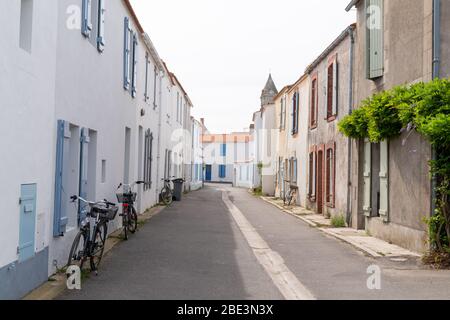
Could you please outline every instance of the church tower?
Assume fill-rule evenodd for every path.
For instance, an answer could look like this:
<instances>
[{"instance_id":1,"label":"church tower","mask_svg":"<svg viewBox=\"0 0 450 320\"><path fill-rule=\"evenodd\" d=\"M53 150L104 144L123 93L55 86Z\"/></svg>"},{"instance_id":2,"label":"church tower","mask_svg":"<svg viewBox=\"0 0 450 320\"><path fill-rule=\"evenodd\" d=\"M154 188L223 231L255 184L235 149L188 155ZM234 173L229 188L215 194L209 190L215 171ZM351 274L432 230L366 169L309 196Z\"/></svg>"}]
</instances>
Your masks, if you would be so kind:
<instances>
[{"instance_id":1,"label":"church tower","mask_svg":"<svg viewBox=\"0 0 450 320\"><path fill-rule=\"evenodd\" d=\"M265 86L265 87L262 92L261 97L261 106L265 106L271 104L273 104L273 99L278 93L278 91L272 78L271 74L269 74L269 77Z\"/></svg>"}]
</instances>

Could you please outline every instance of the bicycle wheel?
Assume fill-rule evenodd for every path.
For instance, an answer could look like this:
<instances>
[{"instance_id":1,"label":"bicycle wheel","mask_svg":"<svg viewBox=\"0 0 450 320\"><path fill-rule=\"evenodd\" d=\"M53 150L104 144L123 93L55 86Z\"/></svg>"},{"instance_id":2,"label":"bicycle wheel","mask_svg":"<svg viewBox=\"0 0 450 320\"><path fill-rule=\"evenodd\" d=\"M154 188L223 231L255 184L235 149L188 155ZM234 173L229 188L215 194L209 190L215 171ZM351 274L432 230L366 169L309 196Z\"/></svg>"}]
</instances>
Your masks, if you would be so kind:
<instances>
[{"instance_id":1,"label":"bicycle wheel","mask_svg":"<svg viewBox=\"0 0 450 320\"><path fill-rule=\"evenodd\" d=\"M173 195L170 189L166 187L162 190L161 195L161 197L164 204L166 205L170 205L172 203L173 199Z\"/></svg>"},{"instance_id":2,"label":"bicycle wheel","mask_svg":"<svg viewBox=\"0 0 450 320\"><path fill-rule=\"evenodd\" d=\"M123 221L122 224L124 231L124 239L127 240L128 240L128 226L129 222L128 221L129 215L128 211L129 211L128 207L124 207L123 209L122 218Z\"/></svg>"},{"instance_id":3,"label":"bicycle wheel","mask_svg":"<svg viewBox=\"0 0 450 320\"><path fill-rule=\"evenodd\" d=\"M91 270L93 271L97 271L101 261L103 254L106 242L107 232L107 228L106 223L102 222L97 226L97 227L95 231L94 238L94 242L92 243L90 260Z\"/></svg>"},{"instance_id":4,"label":"bicycle wheel","mask_svg":"<svg viewBox=\"0 0 450 320\"><path fill-rule=\"evenodd\" d=\"M136 231L137 230L138 218L135 208L132 206L131 205L131 210L128 211L128 231L134 234Z\"/></svg>"},{"instance_id":5,"label":"bicycle wheel","mask_svg":"<svg viewBox=\"0 0 450 320\"><path fill-rule=\"evenodd\" d=\"M81 271L85 262L87 257L86 246L86 239L87 239L85 231L81 230L76 236L73 242L70 252L68 261L67 266L75 265L79 267Z\"/></svg>"}]
</instances>

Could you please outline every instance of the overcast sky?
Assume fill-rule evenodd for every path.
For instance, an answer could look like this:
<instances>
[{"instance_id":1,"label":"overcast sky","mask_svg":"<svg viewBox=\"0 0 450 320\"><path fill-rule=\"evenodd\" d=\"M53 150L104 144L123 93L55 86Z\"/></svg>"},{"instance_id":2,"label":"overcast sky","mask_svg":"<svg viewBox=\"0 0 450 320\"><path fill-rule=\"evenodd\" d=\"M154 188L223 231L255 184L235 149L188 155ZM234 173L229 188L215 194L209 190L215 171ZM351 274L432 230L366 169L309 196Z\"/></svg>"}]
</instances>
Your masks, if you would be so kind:
<instances>
[{"instance_id":1,"label":"overcast sky","mask_svg":"<svg viewBox=\"0 0 450 320\"><path fill-rule=\"evenodd\" d=\"M348 13L344 10L350 0L174 0L131 0L144 28L171 71L175 73L189 95L194 105L193 115L198 119L204 117L209 131L216 133L226 133L248 129L252 119L252 114L260 108L260 96L270 71L279 91L283 87L296 81L302 74L306 66L314 60L346 27L356 21L355 11Z\"/></svg>"}]
</instances>

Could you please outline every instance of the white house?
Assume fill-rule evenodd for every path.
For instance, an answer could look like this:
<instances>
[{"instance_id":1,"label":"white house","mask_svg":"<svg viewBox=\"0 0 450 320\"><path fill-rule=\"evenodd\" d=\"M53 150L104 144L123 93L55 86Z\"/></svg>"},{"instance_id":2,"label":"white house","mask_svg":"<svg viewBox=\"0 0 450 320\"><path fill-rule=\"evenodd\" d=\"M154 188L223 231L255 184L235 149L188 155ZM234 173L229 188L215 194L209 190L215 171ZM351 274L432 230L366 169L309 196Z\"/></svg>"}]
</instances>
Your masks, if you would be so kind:
<instances>
[{"instance_id":1,"label":"white house","mask_svg":"<svg viewBox=\"0 0 450 320\"><path fill-rule=\"evenodd\" d=\"M203 143L205 170L204 176L205 182L210 182L229 183L238 186L251 187L253 178L252 169L254 154L251 149L253 137L249 132L237 132L229 134L204 134L202 139ZM241 167L246 169L244 171L241 177Z\"/></svg>"},{"instance_id":2,"label":"white house","mask_svg":"<svg viewBox=\"0 0 450 320\"><path fill-rule=\"evenodd\" d=\"M2 199L5 207L1 214L0 241L3 246L0 252L0 298L19 298L43 282L58 269L66 265L71 244L79 228L82 211L69 201L70 196L78 194L89 200L107 199L115 203L117 186L121 183L131 183L144 179L145 185L135 189L138 193L137 208L140 213L157 204L163 183L160 178L171 176L172 171L178 177L183 177L183 156L192 154L192 144L183 135L183 115L190 119L191 104L187 94L159 57L149 37L145 33L129 1L83 0L52 0L44 1L22 0L2 2L0 6L0 21L7 21L10 29L0 44L0 100L2 104L2 115L7 119L0 128L2 150L8 150L1 158ZM108 224L111 232L121 227L121 218ZM182 162L171 161L174 156Z\"/></svg>"},{"instance_id":3,"label":"white house","mask_svg":"<svg viewBox=\"0 0 450 320\"><path fill-rule=\"evenodd\" d=\"M0 162L0 198L2 202L2 209L0 213L0 299L12 299L22 296L48 278L49 237L51 226L54 186L51 178L54 174L53 157L48 157L55 152L53 143L55 123L55 96L56 54L58 7L58 0L42 1L18 0L18 1L0 1L0 20L9 30L3 34L0 44L0 103L1 107L0 146L1 153Z\"/></svg>"},{"instance_id":4,"label":"white house","mask_svg":"<svg viewBox=\"0 0 450 320\"><path fill-rule=\"evenodd\" d=\"M205 131L204 120L202 118L200 122L192 117L192 161L191 168L192 178L190 184L190 190L196 190L200 189L203 185L203 164L204 160L203 155L203 149L202 136Z\"/></svg>"}]
</instances>

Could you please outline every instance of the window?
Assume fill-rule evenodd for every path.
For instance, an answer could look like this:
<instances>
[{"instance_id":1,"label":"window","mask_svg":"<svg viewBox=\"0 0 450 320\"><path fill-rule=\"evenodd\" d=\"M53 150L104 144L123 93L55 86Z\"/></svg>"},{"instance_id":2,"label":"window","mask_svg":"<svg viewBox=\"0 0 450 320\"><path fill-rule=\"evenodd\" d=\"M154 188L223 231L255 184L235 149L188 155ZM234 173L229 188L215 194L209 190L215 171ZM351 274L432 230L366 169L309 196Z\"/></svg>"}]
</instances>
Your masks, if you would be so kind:
<instances>
[{"instance_id":1,"label":"window","mask_svg":"<svg viewBox=\"0 0 450 320\"><path fill-rule=\"evenodd\" d=\"M137 34L131 30L129 18L125 16L124 23L124 90L130 90L130 83L131 85L131 94L133 98L136 97L137 89L137 74L138 52L137 47L138 45Z\"/></svg>"},{"instance_id":2,"label":"window","mask_svg":"<svg viewBox=\"0 0 450 320\"><path fill-rule=\"evenodd\" d=\"M106 0L82 0L82 19L81 32L86 38L90 39L90 42L95 46L96 46L99 52L103 52L105 44L105 19L106 13L105 4ZM92 12L96 9L95 13Z\"/></svg>"},{"instance_id":3,"label":"window","mask_svg":"<svg viewBox=\"0 0 450 320\"><path fill-rule=\"evenodd\" d=\"M317 127L317 122L318 102L318 80L317 75L313 77L311 85L311 95L310 116L310 128L313 129Z\"/></svg>"},{"instance_id":4,"label":"window","mask_svg":"<svg viewBox=\"0 0 450 320\"><path fill-rule=\"evenodd\" d=\"M219 165L219 178L226 178L226 166L224 165Z\"/></svg>"},{"instance_id":5,"label":"window","mask_svg":"<svg viewBox=\"0 0 450 320\"><path fill-rule=\"evenodd\" d=\"M220 156L225 157L226 157L227 151L227 145L225 144L221 144L220 155Z\"/></svg>"},{"instance_id":6,"label":"window","mask_svg":"<svg viewBox=\"0 0 450 320\"><path fill-rule=\"evenodd\" d=\"M326 188L325 192L326 196L326 202L329 207L334 207L335 203L335 146L335 142L327 145L326 151L325 178Z\"/></svg>"},{"instance_id":7,"label":"window","mask_svg":"<svg viewBox=\"0 0 450 320\"><path fill-rule=\"evenodd\" d=\"M370 79L375 79L384 75L384 44L383 35L384 31L383 10L383 0L367 0L366 3L367 26L366 31L366 56L367 78Z\"/></svg>"},{"instance_id":8,"label":"window","mask_svg":"<svg viewBox=\"0 0 450 320\"><path fill-rule=\"evenodd\" d=\"M331 61L327 69L327 78L326 93L327 97L326 99L327 107L326 114L327 114L326 118L329 122L335 120L337 115L337 107L338 99L337 101L338 93L338 67L336 55Z\"/></svg>"},{"instance_id":9,"label":"window","mask_svg":"<svg viewBox=\"0 0 450 320\"><path fill-rule=\"evenodd\" d=\"M313 147L310 149L309 158L309 174L308 193L309 200L314 202L315 200L316 180L315 182L316 176L316 149L317 148Z\"/></svg>"},{"instance_id":10,"label":"window","mask_svg":"<svg viewBox=\"0 0 450 320\"><path fill-rule=\"evenodd\" d=\"M176 121L179 122L179 116L180 100L180 95L178 91L177 94L177 106L176 117Z\"/></svg>"},{"instance_id":11,"label":"window","mask_svg":"<svg viewBox=\"0 0 450 320\"><path fill-rule=\"evenodd\" d=\"M21 0L20 23L20 37L19 44L22 49L30 53L32 48L32 36L33 14L33 0Z\"/></svg>"},{"instance_id":12,"label":"window","mask_svg":"<svg viewBox=\"0 0 450 320\"><path fill-rule=\"evenodd\" d=\"M101 173L101 183L106 183L106 160L102 160Z\"/></svg>"},{"instance_id":13,"label":"window","mask_svg":"<svg viewBox=\"0 0 450 320\"><path fill-rule=\"evenodd\" d=\"M144 159L144 179L145 183L144 187L144 191L151 189L152 185L152 176L153 146L153 135L150 130L147 130L145 134Z\"/></svg>"},{"instance_id":14,"label":"window","mask_svg":"<svg viewBox=\"0 0 450 320\"><path fill-rule=\"evenodd\" d=\"M298 133L298 120L299 114L298 116L299 108L299 93L297 92L295 92L293 97L292 110L292 135L294 135Z\"/></svg>"}]
</instances>

